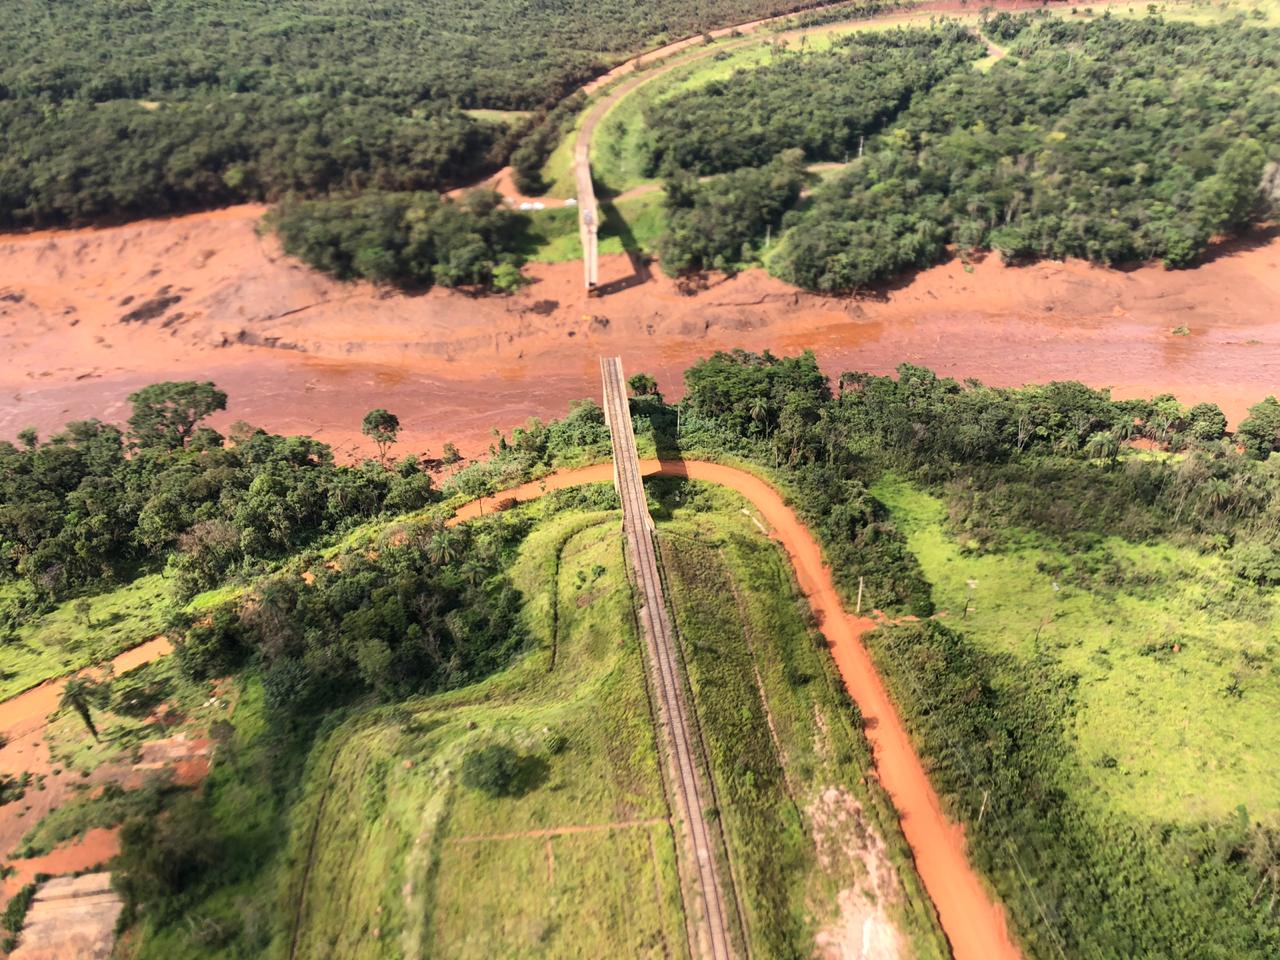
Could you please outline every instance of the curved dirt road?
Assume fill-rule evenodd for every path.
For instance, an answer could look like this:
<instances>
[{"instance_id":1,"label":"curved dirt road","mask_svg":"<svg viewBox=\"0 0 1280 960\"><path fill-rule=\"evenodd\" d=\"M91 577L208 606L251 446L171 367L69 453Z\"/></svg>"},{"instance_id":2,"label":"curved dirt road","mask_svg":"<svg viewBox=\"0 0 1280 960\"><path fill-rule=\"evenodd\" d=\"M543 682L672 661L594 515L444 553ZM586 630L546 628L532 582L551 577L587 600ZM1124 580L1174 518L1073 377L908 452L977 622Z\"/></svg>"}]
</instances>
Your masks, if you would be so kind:
<instances>
[{"instance_id":1,"label":"curved dirt road","mask_svg":"<svg viewBox=\"0 0 1280 960\"><path fill-rule=\"evenodd\" d=\"M707 462L644 460L640 465L644 476L687 478L726 486L743 496L761 513L788 554L798 582L816 616L848 692L862 714L880 782L891 797L923 883L937 911L956 960L1017 960L1020 956L1010 937L1002 910L993 902L966 858L962 828L948 820L860 636L877 625L873 620L849 616L843 607L817 541L771 485L744 470ZM595 482L613 482L613 463L563 471L461 506L449 523L454 524L494 512L498 505L535 499L547 492ZM168 653L167 645L155 644L148 651L148 660ZM0 706L0 717L16 705L11 701Z\"/></svg>"},{"instance_id":2,"label":"curved dirt road","mask_svg":"<svg viewBox=\"0 0 1280 960\"><path fill-rule=\"evenodd\" d=\"M844 609L817 541L771 485L744 470L707 462L644 460L640 465L645 476L689 478L728 487L750 501L765 519L786 550L801 589L814 612L848 692L862 714L880 782L892 799L917 868L957 960L1017 960L1020 955L1009 935L1002 910L992 900L966 858L962 828L947 819L903 724L860 637L877 624L871 619L850 617ZM454 523L492 511L499 502L532 500L545 492L587 483L612 481L612 463L562 472L467 504L455 514Z\"/></svg>"}]
</instances>

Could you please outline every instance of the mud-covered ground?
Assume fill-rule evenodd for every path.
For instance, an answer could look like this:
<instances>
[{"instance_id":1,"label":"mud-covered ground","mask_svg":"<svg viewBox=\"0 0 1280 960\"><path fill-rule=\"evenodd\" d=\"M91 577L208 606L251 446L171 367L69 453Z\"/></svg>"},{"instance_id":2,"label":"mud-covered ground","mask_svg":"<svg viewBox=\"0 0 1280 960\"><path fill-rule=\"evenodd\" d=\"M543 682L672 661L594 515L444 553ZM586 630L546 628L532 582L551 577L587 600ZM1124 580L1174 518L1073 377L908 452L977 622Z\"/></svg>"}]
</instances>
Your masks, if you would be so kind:
<instances>
[{"instance_id":1,"label":"mud-covered ground","mask_svg":"<svg viewBox=\"0 0 1280 960\"><path fill-rule=\"evenodd\" d=\"M274 431L311 433L335 444L341 454L360 451L359 418L373 406L397 412L405 426L401 450L438 450L443 440L456 440L465 453L483 453L494 425L507 430L530 416L555 417L574 399L599 393L598 355L620 354L626 370L652 372L670 397L679 394L681 370L712 350L736 347L790 353L812 347L829 373L852 368L885 373L904 360L1003 386L1072 378L1128 396L1172 391L1185 402L1217 401L1233 420L1280 385L1280 241L1275 233L1228 246L1196 270L1167 271L1157 265L1113 271L1074 261L1005 268L995 256L968 268L958 261L926 270L876 296L842 300L804 294L755 270L686 296L656 270L639 278L626 257L604 258L600 280L614 292L588 300L577 262L526 267L534 282L512 297L477 297L439 289L416 295L332 282L281 254L273 238L258 233L262 207L242 206L206 214L92 230L0 237L0 437L10 438L28 424L47 434L72 418L125 419L127 393L157 379L213 379L231 395L221 427L240 418Z\"/></svg>"}]
</instances>

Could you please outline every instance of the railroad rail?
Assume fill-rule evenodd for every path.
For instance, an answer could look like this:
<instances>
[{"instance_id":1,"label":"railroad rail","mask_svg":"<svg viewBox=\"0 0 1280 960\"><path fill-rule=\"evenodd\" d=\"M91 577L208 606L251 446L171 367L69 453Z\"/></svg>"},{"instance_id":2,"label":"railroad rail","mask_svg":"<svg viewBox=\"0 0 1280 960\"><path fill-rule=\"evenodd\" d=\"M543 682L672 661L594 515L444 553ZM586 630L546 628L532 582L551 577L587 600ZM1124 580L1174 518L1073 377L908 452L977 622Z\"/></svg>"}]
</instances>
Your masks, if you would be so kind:
<instances>
[{"instance_id":1,"label":"railroad rail","mask_svg":"<svg viewBox=\"0 0 1280 960\"><path fill-rule=\"evenodd\" d=\"M640 619L645 638L652 689L668 758L667 771L677 813L687 841L686 862L692 852L693 864L686 863L687 873L697 890L692 906L686 897L686 913L702 949L691 943L691 952L720 960L730 960L734 954L727 903L716 858L718 838L704 813L711 801L711 788L704 783L695 745L697 723L686 694L681 661L658 570L652 519L648 513L620 358L601 358L605 416L611 432L615 482L622 504L625 537L640 600Z\"/></svg>"}]
</instances>

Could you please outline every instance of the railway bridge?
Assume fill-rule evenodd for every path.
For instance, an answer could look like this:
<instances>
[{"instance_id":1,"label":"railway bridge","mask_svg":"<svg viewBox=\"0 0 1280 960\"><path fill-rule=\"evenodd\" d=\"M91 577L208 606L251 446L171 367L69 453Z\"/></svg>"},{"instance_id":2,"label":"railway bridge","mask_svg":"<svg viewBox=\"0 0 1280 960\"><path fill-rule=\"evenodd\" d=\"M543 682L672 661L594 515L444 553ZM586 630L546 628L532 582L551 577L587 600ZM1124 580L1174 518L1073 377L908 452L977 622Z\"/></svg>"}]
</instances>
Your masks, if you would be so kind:
<instances>
[{"instance_id":1,"label":"railway bridge","mask_svg":"<svg viewBox=\"0 0 1280 960\"><path fill-rule=\"evenodd\" d=\"M728 960L736 955L730 930L738 922L731 888L726 899L726 884L716 855L724 846L718 823L711 825L704 812L714 804L710 779L701 754L696 715L687 691L681 654L664 596L657 563L653 522L647 507L620 358L601 358L605 416L611 432L615 483L622 504L625 539L640 606L639 615L646 646L648 673L666 760L665 776L677 825L677 850L693 955Z\"/></svg>"}]
</instances>

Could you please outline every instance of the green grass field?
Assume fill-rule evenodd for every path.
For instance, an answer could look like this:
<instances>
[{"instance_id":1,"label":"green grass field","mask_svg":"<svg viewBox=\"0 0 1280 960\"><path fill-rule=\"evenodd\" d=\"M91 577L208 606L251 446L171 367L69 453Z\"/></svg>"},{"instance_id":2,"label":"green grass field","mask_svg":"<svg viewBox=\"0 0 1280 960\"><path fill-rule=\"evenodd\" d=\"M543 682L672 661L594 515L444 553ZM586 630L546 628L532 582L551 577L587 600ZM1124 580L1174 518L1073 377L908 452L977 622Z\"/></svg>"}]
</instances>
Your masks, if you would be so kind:
<instances>
[{"instance_id":1,"label":"green grass field","mask_svg":"<svg viewBox=\"0 0 1280 960\"><path fill-rule=\"evenodd\" d=\"M162 576L154 574L139 578L117 589L90 597L87 618L82 620L76 608L78 601L68 601L16 628L7 639L1 640L4 654L0 658L0 700L6 699L44 681L109 659L123 651L147 641L161 632L169 599L169 591Z\"/></svg>"},{"instance_id":2,"label":"green grass field","mask_svg":"<svg viewBox=\"0 0 1280 960\"><path fill-rule=\"evenodd\" d=\"M1274 719L1280 715L1280 690L1276 664L1280 619L1275 603L1258 603L1231 588L1232 577L1223 559L1167 544L1135 545L1112 537L1085 552L1065 555L1035 541L1006 552L978 555L946 533L944 502L903 483L886 479L872 490L889 508L934 587L934 598L947 623L990 651L1011 653L1025 661L1047 653L1063 672L1080 677L1076 689L1080 704L1071 739L1095 802L1127 816L1193 823L1229 817L1241 803L1257 815L1280 807L1280 743L1274 735Z\"/></svg>"},{"instance_id":3,"label":"green grass field","mask_svg":"<svg viewBox=\"0 0 1280 960\"><path fill-rule=\"evenodd\" d=\"M660 190L652 194L601 204L602 220L598 235L599 249L602 254L614 254L630 252L652 253L664 229L665 221L662 208L663 195ZM559 208L531 213L532 226L528 232L529 244L521 255L533 262L556 263L581 259L582 251L578 230L577 210L573 208Z\"/></svg>"},{"instance_id":4,"label":"green grass field","mask_svg":"<svg viewBox=\"0 0 1280 960\"><path fill-rule=\"evenodd\" d=\"M532 111L524 110L505 110L485 108L473 108L462 111L474 119L485 122L496 123L511 126L532 115Z\"/></svg>"},{"instance_id":5,"label":"green grass field","mask_svg":"<svg viewBox=\"0 0 1280 960\"><path fill-rule=\"evenodd\" d=\"M524 546L512 576L527 598L527 617L539 647L506 671L481 684L352 721L312 763L306 799L296 810L290 889L306 893L297 956L652 956L683 955L683 920L640 656L626 589L616 514L566 513L541 524ZM492 797L459 783L458 770L466 754L492 743L511 745L522 757L523 795ZM306 856L312 822L318 822L312 855Z\"/></svg>"}]
</instances>

